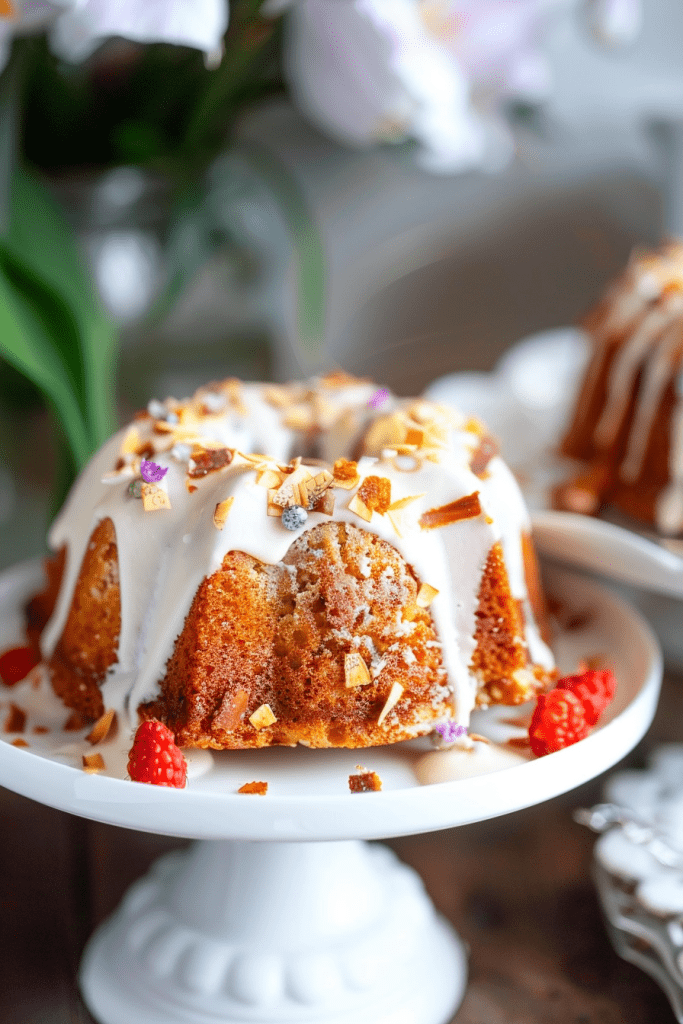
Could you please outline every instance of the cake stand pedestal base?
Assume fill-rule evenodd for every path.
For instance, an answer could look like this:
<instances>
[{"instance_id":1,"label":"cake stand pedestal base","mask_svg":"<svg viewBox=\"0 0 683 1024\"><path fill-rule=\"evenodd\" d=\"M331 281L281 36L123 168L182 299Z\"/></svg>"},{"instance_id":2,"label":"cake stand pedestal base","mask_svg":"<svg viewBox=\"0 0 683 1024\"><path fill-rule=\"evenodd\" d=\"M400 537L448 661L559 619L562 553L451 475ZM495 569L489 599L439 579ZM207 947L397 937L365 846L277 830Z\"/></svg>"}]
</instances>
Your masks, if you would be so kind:
<instances>
[{"instance_id":1,"label":"cake stand pedestal base","mask_svg":"<svg viewBox=\"0 0 683 1024\"><path fill-rule=\"evenodd\" d=\"M96 931L86 950L81 969L81 989L90 1011L101 1024L281 1024L446 1024L464 995L467 959L461 941L435 912L418 875L402 863L385 847L358 841L315 843L212 841L197 842L187 851L162 857L147 875L130 889L116 913Z\"/></svg>"}]
</instances>

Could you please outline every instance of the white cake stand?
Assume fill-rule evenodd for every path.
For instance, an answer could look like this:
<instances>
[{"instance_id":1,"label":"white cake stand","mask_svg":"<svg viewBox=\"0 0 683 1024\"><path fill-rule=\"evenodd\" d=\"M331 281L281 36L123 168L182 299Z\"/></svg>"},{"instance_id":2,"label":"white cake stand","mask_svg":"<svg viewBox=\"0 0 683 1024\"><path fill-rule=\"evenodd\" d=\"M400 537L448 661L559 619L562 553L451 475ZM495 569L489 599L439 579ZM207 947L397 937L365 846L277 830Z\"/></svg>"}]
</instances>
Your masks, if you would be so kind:
<instances>
[{"instance_id":1,"label":"white cake stand","mask_svg":"<svg viewBox=\"0 0 683 1024\"><path fill-rule=\"evenodd\" d=\"M580 744L535 761L479 743L477 753L425 753L418 743L360 751L275 750L221 753L208 762L190 763L190 781L185 791L167 790L102 775L87 775L55 747L55 733L46 738L26 733L29 749L14 747L8 734L0 744L0 783L23 795L81 816L129 828L200 840L189 851L164 857L129 892L116 912L94 935L85 951L80 980L86 1003L100 1024L305 1024L444 1024L454 1013L466 987L466 959L461 941L435 912L417 875L382 847L362 841L418 833L478 821L536 804L584 783L622 758L644 734L654 714L661 677L661 657L651 630L635 611L595 583L558 570L549 579L550 590L577 613L590 613L583 628L562 634L555 645L560 665L571 672L582 657L600 653L614 664L620 686L607 722ZM36 568L23 566L0 575L0 646L19 641L21 603L35 589ZM351 795L346 781L359 759L383 778L383 792ZM246 781L268 781L266 797L238 795L235 790ZM496 739L495 713L480 712L474 727ZM441 774L472 775L423 785L425 764ZM7 698L19 702L22 690L14 687ZM497 749L514 764L489 756Z\"/></svg>"}]
</instances>

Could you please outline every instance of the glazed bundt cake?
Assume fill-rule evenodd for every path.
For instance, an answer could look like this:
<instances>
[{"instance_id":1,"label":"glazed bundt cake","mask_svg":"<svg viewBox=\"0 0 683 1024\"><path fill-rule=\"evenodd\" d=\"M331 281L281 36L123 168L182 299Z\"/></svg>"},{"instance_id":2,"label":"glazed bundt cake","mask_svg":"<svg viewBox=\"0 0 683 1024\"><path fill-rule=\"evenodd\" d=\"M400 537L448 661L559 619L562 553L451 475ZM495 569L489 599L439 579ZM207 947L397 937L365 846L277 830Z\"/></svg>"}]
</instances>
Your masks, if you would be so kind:
<instances>
[{"instance_id":1,"label":"glazed bundt cake","mask_svg":"<svg viewBox=\"0 0 683 1024\"><path fill-rule=\"evenodd\" d=\"M556 490L556 507L592 514L611 504L636 520L653 525L662 533L672 535L683 533L683 407L681 403L683 360L683 244L671 241L654 251L635 251L623 275L614 282L594 309L590 311L583 325L593 343L593 352L579 394L572 421L561 447L562 453L586 464L576 477Z\"/></svg>"},{"instance_id":2,"label":"glazed bundt cake","mask_svg":"<svg viewBox=\"0 0 683 1024\"><path fill-rule=\"evenodd\" d=\"M544 638L544 612L528 518L518 487L481 424L423 400L399 400L371 384L336 374L305 384L274 386L225 381L202 389L190 400L155 402L103 447L77 481L49 536L53 551L46 589L29 604L29 626L40 643L55 693L85 721L114 709L134 727L140 717L156 718L172 728L179 745L222 749L285 745L364 747L423 735L446 721L466 725L474 705L524 702L549 685L555 675L552 655Z\"/></svg>"}]
</instances>

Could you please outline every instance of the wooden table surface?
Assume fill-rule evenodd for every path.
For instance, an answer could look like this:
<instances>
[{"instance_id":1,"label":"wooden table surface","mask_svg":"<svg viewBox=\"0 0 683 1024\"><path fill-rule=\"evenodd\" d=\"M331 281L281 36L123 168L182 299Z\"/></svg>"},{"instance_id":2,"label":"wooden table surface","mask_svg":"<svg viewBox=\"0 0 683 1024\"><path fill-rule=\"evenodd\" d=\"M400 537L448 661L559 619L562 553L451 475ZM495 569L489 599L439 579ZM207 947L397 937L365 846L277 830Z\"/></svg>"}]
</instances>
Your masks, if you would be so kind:
<instances>
[{"instance_id":1,"label":"wooden table surface","mask_svg":"<svg viewBox=\"0 0 683 1024\"><path fill-rule=\"evenodd\" d=\"M426 835L395 840L389 845L422 875L433 901L471 947L470 979L466 997L451 1024L665 1024L675 1021L666 999L647 975L616 957L608 942L588 872L594 837L572 820L572 809L598 801L602 782L597 781L547 803L491 821ZM162 853L183 843L79 819L0 789L2 811L0 851L0 1023L5 1024L92 1024L76 989L75 976L83 946L94 926L114 909L127 887ZM625 764L640 765L649 748L661 741L683 740L683 676L666 675L658 714L650 733Z\"/></svg>"}]
</instances>

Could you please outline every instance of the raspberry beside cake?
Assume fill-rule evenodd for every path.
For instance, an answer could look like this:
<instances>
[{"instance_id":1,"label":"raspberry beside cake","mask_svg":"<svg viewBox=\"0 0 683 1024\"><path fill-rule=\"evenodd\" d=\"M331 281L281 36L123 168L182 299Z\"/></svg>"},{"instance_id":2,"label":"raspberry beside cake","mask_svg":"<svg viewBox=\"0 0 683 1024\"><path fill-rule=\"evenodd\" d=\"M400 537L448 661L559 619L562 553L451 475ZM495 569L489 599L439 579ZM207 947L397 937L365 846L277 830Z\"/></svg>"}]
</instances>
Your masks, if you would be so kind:
<instances>
[{"instance_id":1,"label":"raspberry beside cake","mask_svg":"<svg viewBox=\"0 0 683 1024\"><path fill-rule=\"evenodd\" d=\"M654 251L635 251L625 271L585 319L584 326L593 343L593 354L582 382L571 425L561 445L562 454L584 461L587 468L555 492L556 507L593 514L609 503L639 521L654 525L661 533L674 535L683 532L683 406L681 402L681 375L683 368L683 244L671 241Z\"/></svg>"},{"instance_id":2,"label":"raspberry beside cake","mask_svg":"<svg viewBox=\"0 0 683 1024\"><path fill-rule=\"evenodd\" d=\"M515 482L481 426L424 400L398 400L368 383L334 375L312 383L276 387L227 381L201 390L189 401L157 403L104 446L78 480L49 536L56 553L45 592L31 603L33 631L43 629L41 645L54 688L65 704L90 720L113 707L135 727L139 716L157 718L172 729L180 745L221 748L292 745L361 747L393 742L430 732L438 722L466 723L475 704L525 702L555 677L552 655L541 634L544 617L527 513Z\"/></svg>"}]
</instances>

